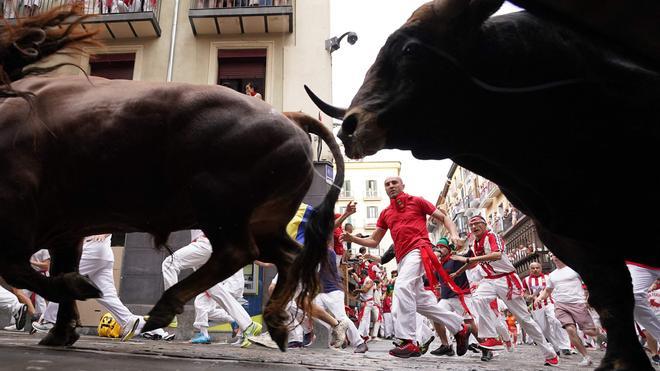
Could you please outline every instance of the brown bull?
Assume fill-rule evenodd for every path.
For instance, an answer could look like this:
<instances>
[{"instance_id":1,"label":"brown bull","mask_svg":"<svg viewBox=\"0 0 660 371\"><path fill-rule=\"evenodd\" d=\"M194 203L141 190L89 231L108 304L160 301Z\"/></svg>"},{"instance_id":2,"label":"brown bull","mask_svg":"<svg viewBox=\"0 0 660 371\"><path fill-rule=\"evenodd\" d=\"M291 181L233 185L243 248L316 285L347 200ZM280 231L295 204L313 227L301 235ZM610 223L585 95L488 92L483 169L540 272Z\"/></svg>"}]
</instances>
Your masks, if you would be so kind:
<instances>
[{"instance_id":1,"label":"brown bull","mask_svg":"<svg viewBox=\"0 0 660 371\"><path fill-rule=\"evenodd\" d=\"M615 203L617 196L636 187L634 178L653 170L657 164L660 135L660 75L646 61L616 44L591 34L582 34L560 24L523 12L489 18L502 4L496 0L437 0L419 8L402 27L389 36L348 109L335 108L324 103L310 92L312 98L327 114L344 120L339 135L350 158L360 158L386 148L410 149L417 158L451 159L458 164L496 182L510 201L526 214L534 218L542 240L558 257L579 272L590 289L590 302L598 311L608 334L608 349L599 369L636 370L653 369L637 339L633 325L633 301L647 299L632 295L631 278L624 261L629 260L660 268L659 235L638 222L649 216L648 206L660 203L660 194L654 190L643 190L639 200L627 199L621 206ZM620 171L614 164L622 164Z\"/></svg>"},{"instance_id":2,"label":"brown bull","mask_svg":"<svg viewBox=\"0 0 660 371\"><path fill-rule=\"evenodd\" d=\"M213 252L208 262L193 274L166 291L151 312L144 331L167 326L187 301L256 259L276 264L280 277L264 317L274 339L284 350L287 335L283 306L292 297L299 280L303 289L301 297L317 288L316 268L324 255L327 238L332 229L334 204L343 180L343 164L341 154L331 132L316 120L299 113L281 114L264 102L220 86L143 82L72 77L66 78L29 77L14 83L12 88L34 94L30 102L20 98L7 98L0 103L0 231L4 258L0 261L0 274L12 285L34 291L46 298L60 303L56 326L40 343L50 345L69 345L76 341L75 325L78 318L74 300L98 297L101 293L85 278L76 273L82 237L89 235L119 231L144 231L153 234L158 242L164 242L171 231L200 227L211 241ZM310 221L303 250L285 233L285 227L298 208L312 181L313 167L309 136L301 127L317 135L328 144L337 162L337 174L334 185ZM39 275L29 266L29 258L38 248L49 248L52 257L51 278Z\"/></svg>"}]
</instances>

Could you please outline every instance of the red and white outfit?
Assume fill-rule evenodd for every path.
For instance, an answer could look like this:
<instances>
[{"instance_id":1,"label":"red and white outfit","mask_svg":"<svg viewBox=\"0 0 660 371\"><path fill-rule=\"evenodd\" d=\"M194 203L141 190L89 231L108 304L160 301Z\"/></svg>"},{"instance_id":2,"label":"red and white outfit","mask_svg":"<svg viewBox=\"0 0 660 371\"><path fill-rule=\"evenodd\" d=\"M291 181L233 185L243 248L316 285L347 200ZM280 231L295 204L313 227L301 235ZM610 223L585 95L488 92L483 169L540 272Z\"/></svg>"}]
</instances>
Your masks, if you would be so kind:
<instances>
[{"instance_id":1,"label":"red and white outfit","mask_svg":"<svg viewBox=\"0 0 660 371\"><path fill-rule=\"evenodd\" d=\"M26 289L23 289L24 294L30 298L34 305L36 313L41 314L45 312L47 304L46 300L42 297L36 293ZM32 255L31 260L39 262L44 262L50 259L50 255L48 249L41 249ZM49 275L48 269L42 269L36 266L32 265L33 268L41 274L45 276Z\"/></svg>"},{"instance_id":2,"label":"red and white outfit","mask_svg":"<svg viewBox=\"0 0 660 371\"><path fill-rule=\"evenodd\" d=\"M431 249L432 245L428 237L428 232L426 228L426 216L434 213L436 209L434 205L422 198L400 193L396 198L391 200L391 204L382 211L377 222L377 227L385 231L389 229L394 243L395 256L398 263L398 276L395 282L392 309L395 337L409 341L416 339L416 312L435 322L443 324L453 335L457 333L463 329L463 318L456 314L441 307L438 303L434 293L425 289L422 277L425 273L420 249Z\"/></svg>"},{"instance_id":3,"label":"red and white outfit","mask_svg":"<svg viewBox=\"0 0 660 371\"><path fill-rule=\"evenodd\" d=\"M366 293L360 293L359 298L362 304L359 316L359 324L358 331L361 336L365 337L369 336L369 331L372 319L374 322L374 330L371 335L375 337L378 330L376 323L378 322L379 312L378 308L375 304L374 299L374 293L375 285L371 279L367 276L359 282L360 286L363 287L371 282L372 284L371 288Z\"/></svg>"},{"instance_id":4,"label":"red and white outfit","mask_svg":"<svg viewBox=\"0 0 660 371\"><path fill-rule=\"evenodd\" d=\"M473 301L479 316L479 338L495 338L497 334L495 323L498 319L490 309L490 302L494 299L499 298L504 302L511 313L515 316L522 327L541 348L546 359L556 358L556 354L552 346L547 342L538 325L532 318L525 301L522 296L522 284L512 264L504 251L504 245L499 237L488 229L480 239L475 240L473 247L474 254L478 257L495 252L502 252L501 257L498 261L484 262L479 263L485 275L473 296Z\"/></svg>"},{"instance_id":5,"label":"red and white outfit","mask_svg":"<svg viewBox=\"0 0 660 371\"><path fill-rule=\"evenodd\" d=\"M340 225L333 230L333 248L336 255L336 264L338 268L340 264L343 256L345 250L344 243L341 242L341 236L343 233L343 229ZM335 214L335 220L342 216L340 214Z\"/></svg>"},{"instance_id":6,"label":"red and white outfit","mask_svg":"<svg viewBox=\"0 0 660 371\"><path fill-rule=\"evenodd\" d=\"M482 282L484 275L483 271L479 265L466 271L470 285L470 290L472 294L471 299L471 305L470 310L478 327L480 326L479 322L484 316L479 316L479 308L474 305L474 295L480 283ZM496 332L504 342L510 341L510 335L504 317L500 312L498 306L498 300L494 298L489 305L491 313L497 320L491 324L495 327Z\"/></svg>"},{"instance_id":7,"label":"red and white outfit","mask_svg":"<svg viewBox=\"0 0 660 371\"><path fill-rule=\"evenodd\" d=\"M555 315L555 308L553 299L549 296L544 302L537 305L533 302L531 313L532 317L539 326L545 336L553 346L556 352L563 349L571 349L570 340L567 333L562 327L561 323L557 319ZM547 274L533 275L529 274L523 281L523 286L527 293L531 295L538 296L542 290L546 288Z\"/></svg>"},{"instance_id":8,"label":"red and white outfit","mask_svg":"<svg viewBox=\"0 0 660 371\"><path fill-rule=\"evenodd\" d=\"M648 299L648 291L657 279L660 278L660 267L653 267L635 262L627 261L626 263L632 279L633 293L635 301L634 314L635 321L646 330L656 339L660 339L660 319L654 311L651 306Z\"/></svg>"},{"instance_id":9,"label":"red and white outfit","mask_svg":"<svg viewBox=\"0 0 660 371\"><path fill-rule=\"evenodd\" d=\"M392 296L386 296L383 300L383 333L384 337L394 336L393 325L391 310L392 300Z\"/></svg>"}]
</instances>

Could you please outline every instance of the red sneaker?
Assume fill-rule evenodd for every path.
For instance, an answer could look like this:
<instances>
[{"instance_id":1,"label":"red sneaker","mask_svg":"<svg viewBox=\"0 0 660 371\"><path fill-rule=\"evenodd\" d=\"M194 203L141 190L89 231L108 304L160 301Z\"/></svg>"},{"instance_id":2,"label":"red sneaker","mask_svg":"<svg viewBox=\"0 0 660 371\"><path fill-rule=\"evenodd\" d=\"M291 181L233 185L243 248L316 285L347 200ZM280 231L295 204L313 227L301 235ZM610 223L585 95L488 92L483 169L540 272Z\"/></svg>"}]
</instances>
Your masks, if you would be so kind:
<instances>
[{"instance_id":1,"label":"red sneaker","mask_svg":"<svg viewBox=\"0 0 660 371\"><path fill-rule=\"evenodd\" d=\"M504 349L502 341L499 340L494 338L486 338L484 341L479 343L479 347L484 349L493 350L502 350Z\"/></svg>"},{"instance_id":2,"label":"red sneaker","mask_svg":"<svg viewBox=\"0 0 660 371\"><path fill-rule=\"evenodd\" d=\"M402 346L393 348L389 352L390 355L401 358L420 357L421 353L420 348L412 342L405 342Z\"/></svg>"},{"instance_id":3,"label":"red sneaker","mask_svg":"<svg viewBox=\"0 0 660 371\"><path fill-rule=\"evenodd\" d=\"M554 366L558 365L558 357L554 356L556 357L550 358L545 360L545 364L543 365L550 366Z\"/></svg>"},{"instance_id":4,"label":"red sneaker","mask_svg":"<svg viewBox=\"0 0 660 371\"><path fill-rule=\"evenodd\" d=\"M469 334L470 334L468 326L464 323L461 330L457 333L454 336L456 340L456 354L459 356L463 356L467 352L469 344Z\"/></svg>"}]
</instances>

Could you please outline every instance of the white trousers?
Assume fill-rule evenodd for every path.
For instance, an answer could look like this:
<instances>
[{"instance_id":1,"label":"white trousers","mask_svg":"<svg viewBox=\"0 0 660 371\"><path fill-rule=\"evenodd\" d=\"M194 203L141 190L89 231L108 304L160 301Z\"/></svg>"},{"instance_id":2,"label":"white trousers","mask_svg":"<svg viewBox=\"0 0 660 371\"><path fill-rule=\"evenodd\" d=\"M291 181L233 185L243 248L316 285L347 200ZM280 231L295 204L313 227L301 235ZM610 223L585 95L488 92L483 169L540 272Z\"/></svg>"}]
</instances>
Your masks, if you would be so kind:
<instances>
[{"instance_id":1,"label":"white trousers","mask_svg":"<svg viewBox=\"0 0 660 371\"><path fill-rule=\"evenodd\" d=\"M358 330L361 336L369 336L369 332L371 323L372 320L374 323L372 334L375 338L376 333L373 332L378 330L377 324L378 320L379 310L377 306L375 306L373 301L369 301L364 304L364 308L363 313L359 326Z\"/></svg>"},{"instance_id":2,"label":"white trousers","mask_svg":"<svg viewBox=\"0 0 660 371\"><path fill-rule=\"evenodd\" d=\"M241 329L245 330L250 326L253 321L245 309L223 284L224 281L215 285L201 294L195 300L195 307L196 319L194 325L195 328L208 327L208 319L216 316L220 319L225 319L229 318L235 320ZM215 304L227 314L227 317L221 312L215 310Z\"/></svg>"},{"instance_id":3,"label":"white trousers","mask_svg":"<svg viewBox=\"0 0 660 371\"><path fill-rule=\"evenodd\" d=\"M388 313L383 313L383 333L384 337L394 336L393 322L392 315L389 311Z\"/></svg>"},{"instance_id":4,"label":"white trousers","mask_svg":"<svg viewBox=\"0 0 660 371\"><path fill-rule=\"evenodd\" d=\"M34 293L35 297L34 301L35 313L41 314L45 311L47 304L46 300L38 294ZM24 288L23 293L29 298L32 296L33 292L29 290L25 289Z\"/></svg>"},{"instance_id":5,"label":"white trousers","mask_svg":"<svg viewBox=\"0 0 660 371\"><path fill-rule=\"evenodd\" d=\"M571 349L570 340L567 333L563 328L561 324L555 315L555 305L550 303L540 308L532 311L531 314L534 320L539 326L542 332L546 338L551 344L556 351L563 349Z\"/></svg>"},{"instance_id":6,"label":"white trousers","mask_svg":"<svg viewBox=\"0 0 660 371\"><path fill-rule=\"evenodd\" d=\"M645 329L656 339L660 339L660 319L655 313L651 307L647 296L648 290L652 286L656 279L660 278L660 270L655 270L642 267L635 265L627 264L632 279L633 293L635 301L634 314L635 321L637 322Z\"/></svg>"},{"instance_id":7,"label":"white trousers","mask_svg":"<svg viewBox=\"0 0 660 371\"><path fill-rule=\"evenodd\" d=\"M212 252L212 248L209 240L205 237L200 237L195 241L181 248L165 259L162 264L162 269L164 284L164 290L168 289L178 282L178 275L182 269L197 269L203 265L210 257Z\"/></svg>"},{"instance_id":8,"label":"white trousers","mask_svg":"<svg viewBox=\"0 0 660 371\"><path fill-rule=\"evenodd\" d=\"M15 313L20 309L22 304L18 301L17 297L11 292L0 286L0 328L3 328L11 323L12 318Z\"/></svg>"},{"instance_id":9,"label":"white trousers","mask_svg":"<svg viewBox=\"0 0 660 371\"><path fill-rule=\"evenodd\" d=\"M423 316L418 313L415 314L416 326L416 336L415 340L420 344L424 344L433 336L434 330L433 325L429 319Z\"/></svg>"},{"instance_id":10,"label":"white trousers","mask_svg":"<svg viewBox=\"0 0 660 371\"><path fill-rule=\"evenodd\" d=\"M354 323L348 317L345 311L344 301L345 299L344 292L340 290L336 290L329 293L319 293L314 300L315 303L323 308L331 314L336 320L340 322L347 319L348 323L347 335L351 345L353 346L357 346L363 343L364 341L360 335ZM320 321L318 322L328 328L330 327L324 322Z\"/></svg>"},{"instance_id":11,"label":"white trousers","mask_svg":"<svg viewBox=\"0 0 660 371\"><path fill-rule=\"evenodd\" d=\"M412 340L416 339L415 332L416 328L415 313L419 313L433 321L443 324L453 335L462 329L463 319L455 313L445 310L438 304L437 299L433 293L424 289L422 277L424 273L420 251L416 249L408 253L398 264L398 276L395 282L392 309L395 336L401 339Z\"/></svg>"},{"instance_id":12,"label":"white trousers","mask_svg":"<svg viewBox=\"0 0 660 371\"><path fill-rule=\"evenodd\" d=\"M506 298L509 290L507 283L506 276L501 278L491 279L484 278L480 283L476 291L473 296L473 301L480 318L478 324L480 338L493 338L497 336L496 328L495 324L498 320L491 308L489 304L492 300L499 297L506 305L509 310L517 319L526 333L530 335L541 348L543 353L546 358L552 358L556 356L553 347L547 342L538 325L532 318L527 308L525 300L519 295L514 294L511 300Z\"/></svg>"},{"instance_id":13,"label":"white trousers","mask_svg":"<svg viewBox=\"0 0 660 371\"><path fill-rule=\"evenodd\" d=\"M109 311L124 330L130 320L138 316L131 313L129 309L122 303L118 297L114 282L113 273L113 262L99 259L87 259L82 255L79 265L79 273L82 275L88 275L91 280L103 293L103 297L95 299ZM55 323L59 306L57 303L50 302L47 306L43 314L43 320L50 322Z\"/></svg>"},{"instance_id":14,"label":"white trousers","mask_svg":"<svg viewBox=\"0 0 660 371\"><path fill-rule=\"evenodd\" d=\"M471 295L464 295L464 301L470 313L466 312L459 298L458 297L454 297L446 299L441 299L439 303L445 309L453 312L461 316L466 320L473 319L473 316L476 317L476 310L472 301Z\"/></svg>"}]
</instances>

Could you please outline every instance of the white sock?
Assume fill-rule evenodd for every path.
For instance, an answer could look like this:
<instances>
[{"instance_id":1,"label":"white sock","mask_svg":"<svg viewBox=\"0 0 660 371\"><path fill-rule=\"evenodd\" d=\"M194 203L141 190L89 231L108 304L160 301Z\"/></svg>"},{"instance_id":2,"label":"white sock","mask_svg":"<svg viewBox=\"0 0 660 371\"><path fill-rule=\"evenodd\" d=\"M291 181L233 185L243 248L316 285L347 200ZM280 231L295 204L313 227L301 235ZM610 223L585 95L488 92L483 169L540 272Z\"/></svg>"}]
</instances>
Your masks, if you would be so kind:
<instances>
[{"instance_id":1,"label":"white sock","mask_svg":"<svg viewBox=\"0 0 660 371\"><path fill-rule=\"evenodd\" d=\"M208 337L209 337L208 331L208 327L206 327L200 326L200 332L203 336Z\"/></svg>"}]
</instances>

